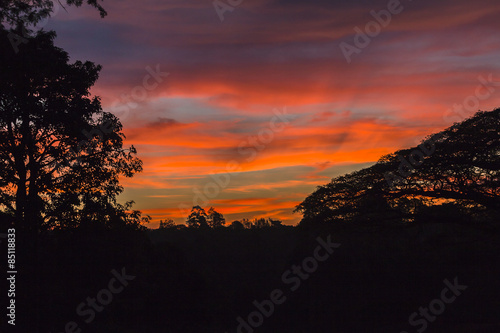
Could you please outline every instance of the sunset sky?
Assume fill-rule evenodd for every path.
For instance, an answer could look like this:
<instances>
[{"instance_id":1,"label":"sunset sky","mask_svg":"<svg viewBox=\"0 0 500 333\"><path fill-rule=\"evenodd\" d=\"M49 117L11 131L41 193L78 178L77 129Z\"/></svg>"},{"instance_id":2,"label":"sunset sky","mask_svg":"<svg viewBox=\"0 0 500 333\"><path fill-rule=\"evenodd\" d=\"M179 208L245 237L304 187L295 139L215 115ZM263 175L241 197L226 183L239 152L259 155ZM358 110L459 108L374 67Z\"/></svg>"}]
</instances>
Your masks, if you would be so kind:
<instances>
[{"instance_id":1,"label":"sunset sky","mask_svg":"<svg viewBox=\"0 0 500 333\"><path fill-rule=\"evenodd\" d=\"M95 9L89 7L60 9L44 27L58 32L56 44L69 52L72 60L90 60L104 67L92 92L102 98L104 110L114 112L123 122L127 145L133 144L144 163L144 172L124 181L125 191L120 199L136 201L135 207L154 218L149 227L156 227L160 219L171 218L182 224L193 205L212 206L224 215L228 222L243 218L270 217L283 219L286 224L296 224L302 216L291 211L318 186L326 183L333 177L371 165L382 155L417 143L426 135L440 130L473 114L477 109L490 110L500 105L500 3L496 0L411 1L335 0L302 1L298 0L221 0L218 4L228 10L218 14L212 1L160 0L107 0L102 3L109 15L102 20ZM355 34L367 28L372 37L363 38Z\"/></svg>"}]
</instances>

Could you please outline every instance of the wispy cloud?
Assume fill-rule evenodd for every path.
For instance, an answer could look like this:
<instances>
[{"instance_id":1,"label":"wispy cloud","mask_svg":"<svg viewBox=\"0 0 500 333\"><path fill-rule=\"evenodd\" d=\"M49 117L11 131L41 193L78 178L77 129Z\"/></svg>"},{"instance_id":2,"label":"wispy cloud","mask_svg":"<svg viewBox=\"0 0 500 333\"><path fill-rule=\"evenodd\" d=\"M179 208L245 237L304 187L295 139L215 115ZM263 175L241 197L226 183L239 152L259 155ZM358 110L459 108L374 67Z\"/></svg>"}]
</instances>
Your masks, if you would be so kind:
<instances>
[{"instance_id":1,"label":"wispy cloud","mask_svg":"<svg viewBox=\"0 0 500 333\"><path fill-rule=\"evenodd\" d=\"M269 121L272 109L286 105L296 117L291 127L279 135L251 162L242 164L240 173L216 202L222 212L235 218L257 216L267 213L294 221L300 217L291 215L293 204L341 171L347 172L376 161L381 155L412 144L430 133L451 125L443 119L443 113L455 103L460 103L476 88L478 74L500 73L498 37L500 7L497 0L420 2L404 2L405 10L393 18L373 43L348 66L339 47L340 42L352 40L355 26L361 26L373 18L369 11L386 8L387 0L332 1L278 0L245 1L221 23L210 1L197 2L149 0L141 2L125 1L105 3L110 16L102 21L93 10L80 9L58 14L46 28L58 30L57 44L69 51L73 59L91 60L104 65L101 77L92 92L101 96L104 108L108 111L121 95L142 84L145 66L158 64L171 74L147 95L124 121L127 143L135 144L144 163L144 173L125 181L126 191L123 197L136 200L139 208L159 218L169 215L180 219L175 207L191 195L193 187L204 183L212 172L224 169L227 162L238 157L238 144ZM491 109L500 105L500 94L494 94L480 104L480 109ZM292 199L280 199L290 193L297 195ZM277 178L276 170L284 176Z\"/></svg>"}]
</instances>

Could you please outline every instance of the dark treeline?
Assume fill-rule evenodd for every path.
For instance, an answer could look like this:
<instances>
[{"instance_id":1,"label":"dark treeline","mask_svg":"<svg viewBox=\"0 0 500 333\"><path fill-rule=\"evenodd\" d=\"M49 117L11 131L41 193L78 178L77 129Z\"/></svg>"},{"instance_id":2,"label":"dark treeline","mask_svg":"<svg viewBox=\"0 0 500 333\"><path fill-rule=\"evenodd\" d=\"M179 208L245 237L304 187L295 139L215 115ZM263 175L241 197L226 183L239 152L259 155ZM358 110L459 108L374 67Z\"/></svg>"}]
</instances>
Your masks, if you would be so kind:
<instances>
[{"instance_id":1,"label":"dark treeline","mask_svg":"<svg viewBox=\"0 0 500 333\"><path fill-rule=\"evenodd\" d=\"M226 227L237 230L244 229L252 229L274 227L278 227L283 226L282 221L278 219L268 218L256 218L252 221L246 218L241 219L241 221L237 220L233 221L226 226L226 221L223 215L211 207L206 212L204 208L195 205L192 209L190 214L187 218L185 224L176 224L172 219L160 220L159 225L159 229L170 229L168 228L180 229L188 227L201 229L212 228L219 228Z\"/></svg>"},{"instance_id":2,"label":"dark treeline","mask_svg":"<svg viewBox=\"0 0 500 333\"><path fill-rule=\"evenodd\" d=\"M449 223L439 223L418 224L412 223L387 226L325 224L305 227L275 227L242 229L224 228L168 228L144 231L88 229L62 230L40 236L36 248L29 246L29 239L18 235L18 265L21 269L18 276L17 317L18 328L25 332L64 332L66 324L74 322L85 332L251 332L244 329L237 331L239 316L248 323L248 316L257 310L254 302L269 300L272 290L280 289L287 301L274 307L274 312L254 332L388 332L415 331L423 326L409 324L409 315L440 296L445 278L452 282L455 277L468 288L430 325L429 332L496 332L498 328L498 301L500 268L498 258L500 239L498 227L483 229L472 225ZM93 310L89 299L99 300L99 292L107 288L114 271L122 272L133 277L121 293L114 294L110 304L98 304L102 311ZM317 269L304 268L306 258L313 258L319 238L341 244L325 261L317 262Z\"/></svg>"}]
</instances>

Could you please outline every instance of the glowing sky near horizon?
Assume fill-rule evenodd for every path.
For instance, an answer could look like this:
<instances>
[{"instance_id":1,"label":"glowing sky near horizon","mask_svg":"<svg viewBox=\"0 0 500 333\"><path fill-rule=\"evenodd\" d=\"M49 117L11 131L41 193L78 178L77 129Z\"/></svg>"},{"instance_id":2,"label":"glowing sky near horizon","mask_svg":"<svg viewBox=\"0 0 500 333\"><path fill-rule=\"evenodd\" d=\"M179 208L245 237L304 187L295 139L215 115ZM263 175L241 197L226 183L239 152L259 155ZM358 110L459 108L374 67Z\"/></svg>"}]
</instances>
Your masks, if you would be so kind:
<instances>
[{"instance_id":1,"label":"glowing sky near horizon","mask_svg":"<svg viewBox=\"0 0 500 333\"><path fill-rule=\"evenodd\" d=\"M150 0L103 1L109 15L102 20L93 8L69 8L56 14L45 27L59 33L55 43L69 52L72 60L89 60L104 66L100 78L91 92L101 97L105 111L117 110L126 105L129 111L120 113L128 145L133 144L144 162L144 171L130 179L122 179L125 190L121 200L135 200L135 208L154 217L150 227L156 227L159 219L172 218L179 224L185 221L186 211L178 208L202 204L220 211L229 222L241 218L271 217L283 219L288 225L298 222L302 217L291 210L318 186L326 183L333 177L373 164L381 155L415 144L428 134L441 130L478 109L490 110L500 105L500 87L492 85L494 91L485 99L473 99L482 77L500 81L500 5L497 0L401 1L401 12L392 16L391 21L347 62L340 47L342 41L354 46L355 27L362 29L375 18L369 13L387 9L388 1L357 1L245 0L232 11L226 12L221 23L211 1ZM149 68L170 73L140 100L129 95L139 92ZM272 122L275 113L285 109L290 116L287 124ZM450 108L472 102L461 115L449 116ZM238 166L238 171L225 177L228 161ZM200 191L208 201L200 199Z\"/></svg>"}]
</instances>

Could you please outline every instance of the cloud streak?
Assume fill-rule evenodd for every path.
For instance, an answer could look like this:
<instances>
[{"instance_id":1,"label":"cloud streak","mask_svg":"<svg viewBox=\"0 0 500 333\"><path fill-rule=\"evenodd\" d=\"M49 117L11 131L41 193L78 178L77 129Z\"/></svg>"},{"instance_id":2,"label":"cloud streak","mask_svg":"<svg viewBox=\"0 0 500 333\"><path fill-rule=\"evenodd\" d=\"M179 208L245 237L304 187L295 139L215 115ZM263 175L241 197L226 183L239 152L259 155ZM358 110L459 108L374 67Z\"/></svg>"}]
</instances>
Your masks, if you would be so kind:
<instances>
[{"instance_id":1,"label":"cloud streak","mask_svg":"<svg viewBox=\"0 0 500 333\"><path fill-rule=\"evenodd\" d=\"M105 3L109 16L102 21L91 8L59 13L46 27L58 31L57 44L69 51L73 59L91 60L103 65L102 75L92 92L101 96L105 110L111 110L121 96L142 83L145 67L160 64L162 69L171 73L123 120L127 143L135 144L144 163L144 173L125 181L126 191L124 198L136 200L138 208L158 218L171 216L182 222L176 204L188 201L194 186L202 186L212 172L224 170L227 161L243 158L238 151L239 144L268 123L274 108L286 107L296 116L290 128L276 136L253 161L241 164L241 170L231 183L212 204L231 218L262 216L267 212L293 223L301 218L290 214L294 204L299 202L318 185L326 183L332 176L374 163L381 155L415 143L426 135L450 125L442 116L447 110L475 91L478 75L500 77L498 37L500 8L496 0L426 2L422 1L402 1L405 10L392 18L391 23L348 66L338 44L353 40L356 25L362 27L373 18L369 11L387 8L387 1L334 1L272 0L244 1L221 23L210 1L198 2L148 0L142 2L126 1ZM500 95L496 93L480 104L479 109L491 109L500 105ZM276 169L284 174L276 183Z\"/></svg>"}]
</instances>

